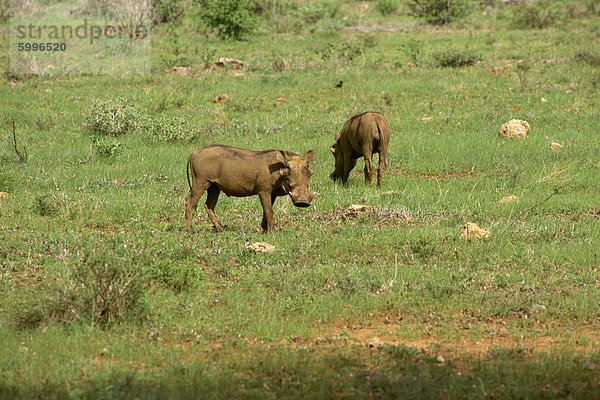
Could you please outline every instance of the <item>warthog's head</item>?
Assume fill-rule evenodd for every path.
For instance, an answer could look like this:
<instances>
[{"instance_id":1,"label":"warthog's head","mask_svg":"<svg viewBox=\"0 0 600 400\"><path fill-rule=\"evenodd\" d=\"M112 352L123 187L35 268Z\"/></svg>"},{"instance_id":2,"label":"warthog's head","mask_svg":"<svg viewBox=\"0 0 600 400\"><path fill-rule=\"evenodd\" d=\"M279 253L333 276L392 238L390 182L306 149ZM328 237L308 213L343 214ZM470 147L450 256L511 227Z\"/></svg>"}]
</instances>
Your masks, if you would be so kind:
<instances>
[{"instance_id":1,"label":"warthog's head","mask_svg":"<svg viewBox=\"0 0 600 400\"><path fill-rule=\"evenodd\" d=\"M309 178L313 175L313 171L309 167L308 163L315 160L315 149L307 151L303 157L293 155L284 157L284 167L282 171L283 181L283 186L285 190L290 196L294 205L298 207L308 207L315 196L309 189Z\"/></svg>"}]
</instances>

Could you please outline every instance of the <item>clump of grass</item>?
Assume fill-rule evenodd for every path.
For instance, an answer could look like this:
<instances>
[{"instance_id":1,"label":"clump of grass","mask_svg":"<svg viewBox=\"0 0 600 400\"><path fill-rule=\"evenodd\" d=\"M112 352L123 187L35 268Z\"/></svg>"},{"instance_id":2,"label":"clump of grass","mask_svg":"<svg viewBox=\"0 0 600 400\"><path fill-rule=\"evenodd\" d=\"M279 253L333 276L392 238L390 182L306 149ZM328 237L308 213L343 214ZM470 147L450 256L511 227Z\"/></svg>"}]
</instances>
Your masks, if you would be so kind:
<instances>
[{"instance_id":1,"label":"clump of grass","mask_svg":"<svg viewBox=\"0 0 600 400\"><path fill-rule=\"evenodd\" d=\"M474 51L466 49L447 49L445 50L436 52L432 55L434 64L441 67L459 68L474 65L482 60L482 56Z\"/></svg>"},{"instance_id":2,"label":"clump of grass","mask_svg":"<svg viewBox=\"0 0 600 400\"><path fill-rule=\"evenodd\" d=\"M46 194L36 197L33 208L36 213L41 216L54 216L58 214L59 208L58 202L56 197L51 195Z\"/></svg>"}]
</instances>

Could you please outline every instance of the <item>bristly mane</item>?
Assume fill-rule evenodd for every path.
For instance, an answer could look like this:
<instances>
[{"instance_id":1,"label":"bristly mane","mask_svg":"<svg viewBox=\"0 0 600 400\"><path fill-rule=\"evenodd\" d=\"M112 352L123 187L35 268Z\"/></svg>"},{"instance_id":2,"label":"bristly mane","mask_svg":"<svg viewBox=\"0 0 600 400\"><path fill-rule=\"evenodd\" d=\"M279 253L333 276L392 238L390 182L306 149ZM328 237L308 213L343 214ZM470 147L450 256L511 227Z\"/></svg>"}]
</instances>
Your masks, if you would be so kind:
<instances>
[{"instance_id":1,"label":"bristly mane","mask_svg":"<svg viewBox=\"0 0 600 400\"><path fill-rule=\"evenodd\" d=\"M289 156L300 156L300 154L296 152L286 150L274 149L259 150L255 150L240 148L235 147L226 145L218 144L214 144L207 147L219 147L231 149L236 150L240 150L251 151L259 155L263 155L267 154L271 152L278 152L280 151L285 153Z\"/></svg>"}]
</instances>

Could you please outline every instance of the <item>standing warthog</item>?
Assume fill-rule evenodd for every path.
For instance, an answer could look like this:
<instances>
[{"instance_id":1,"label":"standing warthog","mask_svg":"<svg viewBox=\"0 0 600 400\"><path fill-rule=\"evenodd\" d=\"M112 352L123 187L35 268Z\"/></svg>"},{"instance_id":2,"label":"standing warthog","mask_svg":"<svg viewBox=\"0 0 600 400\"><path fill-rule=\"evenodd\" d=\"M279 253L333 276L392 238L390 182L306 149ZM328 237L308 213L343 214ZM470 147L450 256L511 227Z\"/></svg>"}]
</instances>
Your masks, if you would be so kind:
<instances>
[{"instance_id":1,"label":"standing warthog","mask_svg":"<svg viewBox=\"0 0 600 400\"><path fill-rule=\"evenodd\" d=\"M356 160L362 156L365 162L364 174L366 183L370 185L373 178L373 167L372 158L374 153L379 153L379 163L377 171L377 186L381 187L382 176L389 145L390 137L390 129L386 120L382 114L374 112L365 112L365 113L354 116L346 122L341 132L335 134L335 143L331 150L335 158L335 170L329 177L335 181L340 179L345 185L351 171L356 166Z\"/></svg>"},{"instance_id":2,"label":"standing warthog","mask_svg":"<svg viewBox=\"0 0 600 400\"><path fill-rule=\"evenodd\" d=\"M197 204L203 193L207 191L205 209L216 231L223 231L213 212L221 190L228 196L242 197L258 195L263 209L263 217L261 225L264 231L271 231L273 227L273 203L277 197L289 194L296 207L308 207L315 195L309 190L309 179L313 172L307 164L315 159L315 149L310 150L302 157L297 153L284 150L274 150L254 151L219 145L194 150L187 160L187 175L190 192L186 202L185 217L188 231L192 231L192 216ZM190 171L192 178L190 183Z\"/></svg>"}]
</instances>

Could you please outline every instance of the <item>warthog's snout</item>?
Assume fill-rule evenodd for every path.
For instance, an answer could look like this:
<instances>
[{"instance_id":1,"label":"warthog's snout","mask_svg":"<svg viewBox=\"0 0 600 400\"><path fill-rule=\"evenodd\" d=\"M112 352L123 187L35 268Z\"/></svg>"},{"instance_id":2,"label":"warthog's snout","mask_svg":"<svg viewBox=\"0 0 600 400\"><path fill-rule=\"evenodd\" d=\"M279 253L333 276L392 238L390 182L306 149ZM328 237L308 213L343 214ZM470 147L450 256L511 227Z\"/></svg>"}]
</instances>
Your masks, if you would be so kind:
<instances>
[{"instance_id":1,"label":"warthog's snout","mask_svg":"<svg viewBox=\"0 0 600 400\"><path fill-rule=\"evenodd\" d=\"M293 204L297 207L308 207L314 198L314 194L309 190L293 190L290 194Z\"/></svg>"}]
</instances>

